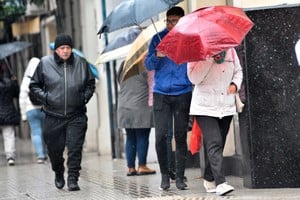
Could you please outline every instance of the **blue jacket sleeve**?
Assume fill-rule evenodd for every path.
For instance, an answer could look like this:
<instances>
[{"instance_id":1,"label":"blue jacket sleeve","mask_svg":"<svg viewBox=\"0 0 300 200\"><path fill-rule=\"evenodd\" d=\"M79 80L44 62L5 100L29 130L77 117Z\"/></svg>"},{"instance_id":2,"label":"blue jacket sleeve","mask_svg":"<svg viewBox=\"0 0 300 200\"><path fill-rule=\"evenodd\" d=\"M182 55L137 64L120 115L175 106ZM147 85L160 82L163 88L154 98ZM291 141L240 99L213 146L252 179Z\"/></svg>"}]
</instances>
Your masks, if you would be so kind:
<instances>
[{"instance_id":1,"label":"blue jacket sleeve","mask_svg":"<svg viewBox=\"0 0 300 200\"><path fill-rule=\"evenodd\" d=\"M160 67L159 62L164 58L157 57L156 54L156 48L158 45L160 41L160 39L158 38L163 38L166 34L167 33L167 29L166 29L154 35L150 43L147 55L145 61L145 65L148 71L159 69L157 68ZM158 34L159 34L160 37L158 37Z\"/></svg>"}]
</instances>

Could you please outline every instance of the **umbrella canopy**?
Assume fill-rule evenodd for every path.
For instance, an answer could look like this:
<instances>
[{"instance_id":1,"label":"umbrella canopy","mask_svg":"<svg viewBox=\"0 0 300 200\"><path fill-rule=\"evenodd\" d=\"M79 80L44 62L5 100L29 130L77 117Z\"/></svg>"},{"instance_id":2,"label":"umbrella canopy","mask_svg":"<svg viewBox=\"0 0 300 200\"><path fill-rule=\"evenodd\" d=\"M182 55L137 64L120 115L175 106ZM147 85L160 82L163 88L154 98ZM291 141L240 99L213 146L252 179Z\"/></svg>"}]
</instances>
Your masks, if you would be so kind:
<instances>
[{"instance_id":1,"label":"umbrella canopy","mask_svg":"<svg viewBox=\"0 0 300 200\"><path fill-rule=\"evenodd\" d=\"M142 31L140 34L132 44L131 47L128 52L124 63L122 75L121 73L121 82L131 76L141 72L140 68L141 69L145 69L140 67L141 63L139 62L143 62L144 59L148 51L148 47L149 43L152 38L157 32L158 31L162 30L166 26L164 20L161 20L157 22L153 24L152 24ZM135 67L139 67L139 70L132 68L137 68Z\"/></svg>"},{"instance_id":2,"label":"umbrella canopy","mask_svg":"<svg viewBox=\"0 0 300 200\"><path fill-rule=\"evenodd\" d=\"M142 31L140 27L135 26L135 27L128 29L128 31L123 32L112 40L108 44L104 49L102 52L103 53L105 53L121 47L132 43L137 37L141 32Z\"/></svg>"},{"instance_id":3,"label":"umbrella canopy","mask_svg":"<svg viewBox=\"0 0 300 200\"><path fill-rule=\"evenodd\" d=\"M118 48L108 52L102 54L96 59L95 64L96 65L101 64L114 60L124 59L126 56L131 46L131 44L128 44L128 45Z\"/></svg>"},{"instance_id":4,"label":"umbrella canopy","mask_svg":"<svg viewBox=\"0 0 300 200\"><path fill-rule=\"evenodd\" d=\"M89 65L89 67L93 75L98 79L99 79L99 73L97 69L92 63L88 61ZM72 51L74 54L75 55L86 59L83 53L84 52L82 52L79 50L75 48L72 48ZM53 51L54 51L54 44L55 46L54 42L52 42L49 44L49 48Z\"/></svg>"},{"instance_id":5,"label":"umbrella canopy","mask_svg":"<svg viewBox=\"0 0 300 200\"><path fill-rule=\"evenodd\" d=\"M116 37L111 41L108 44L97 59L95 63L96 65L114 60L120 59L126 57L127 53L131 46L131 44L138 36L141 32L142 31L140 27L135 27L128 29L128 31L123 32Z\"/></svg>"},{"instance_id":6,"label":"umbrella canopy","mask_svg":"<svg viewBox=\"0 0 300 200\"><path fill-rule=\"evenodd\" d=\"M112 32L116 30L135 25L138 25L148 19L172 7L177 4L184 0L123 0L119 5L115 7L103 23L103 24L97 34L101 34L105 32Z\"/></svg>"},{"instance_id":7,"label":"umbrella canopy","mask_svg":"<svg viewBox=\"0 0 300 200\"><path fill-rule=\"evenodd\" d=\"M31 43L23 41L15 41L8 43L0 44L0 59L4 59L4 58L9 56L20 51L29 47L32 45Z\"/></svg>"},{"instance_id":8,"label":"umbrella canopy","mask_svg":"<svg viewBox=\"0 0 300 200\"><path fill-rule=\"evenodd\" d=\"M246 15L242 9L230 6L214 6L200 9L182 17L172 30L166 35L157 47L157 49L166 55L171 59L178 64L200 60L204 60L208 57L216 54L229 48L239 45L249 31L253 27L253 23Z\"/></svg>"}]
</instances>

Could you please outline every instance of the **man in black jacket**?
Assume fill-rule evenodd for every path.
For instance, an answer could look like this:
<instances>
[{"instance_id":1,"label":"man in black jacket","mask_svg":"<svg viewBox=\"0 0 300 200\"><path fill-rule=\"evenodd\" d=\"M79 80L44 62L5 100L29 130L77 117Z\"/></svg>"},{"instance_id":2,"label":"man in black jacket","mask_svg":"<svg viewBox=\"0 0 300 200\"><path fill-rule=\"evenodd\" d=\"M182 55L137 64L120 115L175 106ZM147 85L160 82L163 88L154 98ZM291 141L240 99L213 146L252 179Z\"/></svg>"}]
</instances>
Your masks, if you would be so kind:
<instances>
[{"instance_id":1,"label":"man in black jacket","mask_svg":"<svg viewBox=\"0 0 300 200\"><path fill-rule=\"evenodd\" d=\"M48 154L52 165L52 169L55 173L55 185L58 189L62 189L65 185L64 174L64 160L63 153L66 145L68 151L67 153L68 157L67 160L68 176L67 183L69 191L79 190L78 182L79 172L81 170L82 150L87 128L86 103L90 100L95 89L95 79L90 70L86 60L78 56L74 56L72 52L73 42L71 36L64 34L59 34L55 40L55 50L54 55L46 56L42 58L32 78L30 85L30 91L35 98L42 102L42 109L46 115L43 130L43 136L48 148Z\"/></svg>"}]
</instances>

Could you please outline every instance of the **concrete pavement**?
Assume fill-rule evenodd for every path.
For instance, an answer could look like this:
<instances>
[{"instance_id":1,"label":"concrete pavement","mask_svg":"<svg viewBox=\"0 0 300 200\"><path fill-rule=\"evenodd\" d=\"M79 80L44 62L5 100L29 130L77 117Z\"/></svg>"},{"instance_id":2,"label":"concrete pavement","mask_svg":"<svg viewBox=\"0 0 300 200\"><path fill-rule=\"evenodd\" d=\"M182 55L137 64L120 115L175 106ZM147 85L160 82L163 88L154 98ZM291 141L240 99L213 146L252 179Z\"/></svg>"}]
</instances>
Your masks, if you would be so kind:
<instances>
[{"instance_id":1,"label":"concrete pavement","mask_svg":"<svg viewBox=\"0 0 300 200\"><path fill-rule=\"evenodd\" d=\"M83 200L97 199L110 200L131 200L135 199L146 200L154 200L158 199L165 200L216 200L223 199L246 200L296 200L300 199L300 188L261 189L254 189L244 188L241 178L232 176L227 177L227 181L236 188L229 196L220 197L213 194L207 194L202 185L201 172L199 168L190 168L186 170L186 174L188 181L189 190L181 191L177 190L173 182L169 191L161 191L158 189L160 182L160 173L153 175L126 177L127 170L125 159L119 159L113 160L107 156L100 156L95 153L84 153L83 158L81 174L79 181L81 191L69 192L66 186L61 190L56 189L54 185L54 175L50 167L50 163L40 164L35 163L35 158L32 153L32 148L29 140L17 140L18 155L15 166L7 166L3 153L1 153L0 166L0 200L10 200L14 199L21 200L58 200L62 199ZM149 163L149 167L156 169L159 172L157 163ZM0 144L1 152L3 152L3 144Z\"/></svg>"}]
</instances>

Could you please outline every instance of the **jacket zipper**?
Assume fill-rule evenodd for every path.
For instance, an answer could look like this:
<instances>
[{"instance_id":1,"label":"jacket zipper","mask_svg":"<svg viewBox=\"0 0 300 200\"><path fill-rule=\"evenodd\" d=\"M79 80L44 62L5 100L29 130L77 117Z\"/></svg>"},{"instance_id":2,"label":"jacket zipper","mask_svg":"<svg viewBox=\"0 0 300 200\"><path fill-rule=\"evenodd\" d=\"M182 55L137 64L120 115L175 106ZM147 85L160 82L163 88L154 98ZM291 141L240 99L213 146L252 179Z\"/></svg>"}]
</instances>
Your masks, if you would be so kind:
<instances>
[{"instance_id":1,"label":"jacket zipper","mask_svg":"<svg viewBox=\"0 0 300 200\"><path fill-rule=\"evenodd\" d=\"M67 115L67 76L66 72L67 74L66 61L64 64L64 74L65 88L65 100L64 105L65 103L64 111L64 115Z\"/></svg>"}]
</instances>

